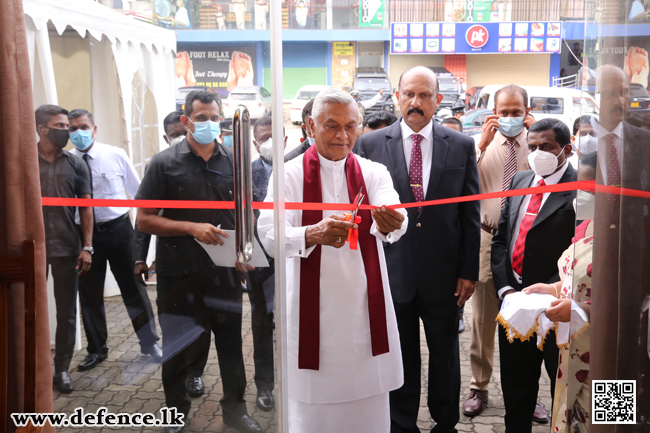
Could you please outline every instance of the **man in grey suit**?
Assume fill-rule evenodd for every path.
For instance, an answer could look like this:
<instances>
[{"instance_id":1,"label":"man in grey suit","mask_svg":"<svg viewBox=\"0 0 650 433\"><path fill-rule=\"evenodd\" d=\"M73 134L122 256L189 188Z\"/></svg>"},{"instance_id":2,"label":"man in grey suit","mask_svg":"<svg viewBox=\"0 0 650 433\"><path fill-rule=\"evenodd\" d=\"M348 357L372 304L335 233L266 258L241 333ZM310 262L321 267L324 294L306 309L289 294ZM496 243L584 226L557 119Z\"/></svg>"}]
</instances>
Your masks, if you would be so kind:
<instances>
[{"instance_id":1,"label":"man in grey suit","mask_svg":"<svg viewBox=\"0 0 650 433\"><path fill-rule=\"evenodd\" d=\"M460 374L458 328L458 306L463 305L472 295L479 271L480 229L479 201L408 208L409 224L407 232L397 243L385 246L385 251L391 290L397 317L405 376L405 385L390 394L391 433L420 433L417 424L421 387L420 318L424 325L429 353L428 405L431 416L436 423L432 432L454 433L459 416ZM479 194L479 182L474 141L469 137L439 125L432 118L443 96L438 93L438 79L432 71L424 67L415 67L402 74L396 94L403 118L389 127L365 134L359 138L355 151L360 156L384 164L390 172L401 203L409 203Z\"/></svg>"}]
</instances>

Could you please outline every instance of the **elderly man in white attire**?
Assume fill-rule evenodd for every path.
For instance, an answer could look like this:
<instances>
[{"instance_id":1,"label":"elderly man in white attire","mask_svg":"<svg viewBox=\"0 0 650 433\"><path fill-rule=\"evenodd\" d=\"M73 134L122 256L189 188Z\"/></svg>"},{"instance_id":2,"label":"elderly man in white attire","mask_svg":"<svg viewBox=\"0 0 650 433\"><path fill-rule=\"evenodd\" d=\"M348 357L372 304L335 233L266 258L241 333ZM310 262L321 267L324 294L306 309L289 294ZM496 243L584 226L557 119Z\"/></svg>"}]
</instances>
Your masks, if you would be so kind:
<instances>
[{"instance_id":1,"label":"elderly man in white attire","mask_svg":"<svg viewBox=\"0 0 650 433\"><path fill-rule=\"evenodd\" d=\"M362 203L374 206L373 210L361 209L356 220L346 221L345 211L285 211L285 240L287 264L288 342L288 362L289 432L294 433L388 433L390 429L389 392L404 384L398 329L390 289L382 242L394 243L405 233L408 223L405 209L395 210L385 206L400 203L387 168L382 165L354 155L351 151L355 143L359 115L357 105L348 94L336 89L321 91L315 99L309 123L315 132L315 145L285 165L285 201L290 202L339 203L349 205L361 189L365 196ZM263 210L258 221L258 233L267 251L274 251L273 211ZM266 201L273 201L270 184ZM349 233L352 241L346 242Z\"/></svg>"}]
</instances>

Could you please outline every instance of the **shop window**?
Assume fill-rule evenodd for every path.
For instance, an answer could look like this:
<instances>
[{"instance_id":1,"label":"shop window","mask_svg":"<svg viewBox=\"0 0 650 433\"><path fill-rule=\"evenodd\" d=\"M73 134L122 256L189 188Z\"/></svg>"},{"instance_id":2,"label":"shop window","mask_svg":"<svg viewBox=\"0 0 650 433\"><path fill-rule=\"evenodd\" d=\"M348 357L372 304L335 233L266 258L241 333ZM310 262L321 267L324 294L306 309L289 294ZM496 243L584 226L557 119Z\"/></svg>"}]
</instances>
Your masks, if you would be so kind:
<instances>
[{"instance_id":1,"label":"shop window","mask_svg":"<svg viewBox=\"0 0 650 433\"><path fill-rule=\"evenodd\" d=\"M531 112L554 114L564 114L564 100L559 98L549 97L530 97L530 106Z\"/></svg>"}]
</instances>

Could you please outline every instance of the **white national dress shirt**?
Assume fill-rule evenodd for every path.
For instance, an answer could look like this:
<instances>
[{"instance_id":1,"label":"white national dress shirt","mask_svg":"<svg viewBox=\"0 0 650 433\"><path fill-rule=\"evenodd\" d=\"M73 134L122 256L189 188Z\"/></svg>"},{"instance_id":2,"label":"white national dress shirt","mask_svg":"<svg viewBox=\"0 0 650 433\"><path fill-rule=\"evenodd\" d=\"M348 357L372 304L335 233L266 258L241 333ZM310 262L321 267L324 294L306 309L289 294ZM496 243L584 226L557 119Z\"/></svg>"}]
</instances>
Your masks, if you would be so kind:
<instances>
[{"instance_id":1,"label":"white national dress shirt","mask_svg":"<svg viewBox=\"0 0 650 433\"><path fill-rule=\"evenodd\" d=\"M386 310L389 345L389 352L378 356L372 356L368 307L367 282L361 251L350 249L348 242L340 250L330 246L322 246L320 281L320 363L318 371L298 368L300 269L301 258L309 256L316 246L307 249L305 237L306 227L302 226L302 210L285 210L285 241L287 262L288 348L288 398L311 404L339 403L358 400L385 393L398 388L403 384L403 371L398 331L382 242L394 243L406 232L408 220L403 221L402 228L385 236L380 233L373 222L370 233L376 237ZM357 156L362 172L370 204L377 206L400 203L388 170L382 165ZM334 162L319 156L322 197L324 203L350 203L344 166L346 159ZM285 201L290 202L303 202L303 154L285 164ZM274 252L274 223L272 210L262 210L258 222L258 233L265 249ZM265 202L273 202L273 187L271 178ZM342 214L344 211L323 211L323 218L333 214ZM399 209L402 214L406 216L405 210Z\"/></svg>"},{"instance_id":2,"label":"white national dress shirt","mask_svg":"<svg viewBox=\"0 0 650 433\"><path fill-rule=\"evenodd\" d=\"M92 173L93 199L127 199L127 191L130 197L135 197L140 184L140 179L132 163L124 149L95 141L87 152L82 152L76 149L70 150L74 155L82 159L84 154L90 155L89 163ZM113 220L123 215L129 211L130 207L94 207L95 223L101 223ZM79 216L77 211L76 221L79 225Z\"/></svg>"},{"instance_id":3,"label":"white national dress shirt","mask_svg":"<svg viewBox=\"0 0 650 433\"><path fill-rule=\"evenodd\" d=\"M599 140L603 140L606 135L613 134L617 137L614 143L616 148L619 165L621 171L619 172L623 173L622 167L623 149L623 124L621 121L612 131L608 131L598 123L596 123L592 118L592 128L597 131L597 136ZM606 143L604 148L599 149L597 156L598 160L598 166L601 172L603 180L603 184L607 185L607 147Z\"/></svg>"},{"instance_id":4,"label":"white national dress shirt","mask_svg":"<svg viewBox=\"0 0 650 433\"><path fill-rule=\"evenodd\" d=\"M518 210L518 214L511 241L508 252L508 254L512 255L519 232L520 226L529 204L531 195L525 195ZM546 185L556 185L561 179L570 163L567 161L559 171L545 178L536 174L529 187L534 187L542 179L544 179ZM514 290L514 288L510 286L505 286L498 291L499 298L503 300L503 294L509 290ZM540 212L551 192L548 192L543 194L542 202L540 208ZM522 277L513 270L512 271L515 278L521 285L522 282Z\"/></svg>"},{"instance_id":5,"label":"white national dress shirt","mask_svg":"<svg viewBox=\"0 0 650 433\"><path fill-rule=\"evenodd\" d=\"M424 137L420 144L422 155L422 170L423 192L425 199L426 197L431 169L433 150L433 118L429 124L420 131L416 133ZM403 143L403 147L407 168L410 173L410 165L411 153L414 142L410 135L416 134L403 120L400 123Z\"/></svg>"}]
</instances>

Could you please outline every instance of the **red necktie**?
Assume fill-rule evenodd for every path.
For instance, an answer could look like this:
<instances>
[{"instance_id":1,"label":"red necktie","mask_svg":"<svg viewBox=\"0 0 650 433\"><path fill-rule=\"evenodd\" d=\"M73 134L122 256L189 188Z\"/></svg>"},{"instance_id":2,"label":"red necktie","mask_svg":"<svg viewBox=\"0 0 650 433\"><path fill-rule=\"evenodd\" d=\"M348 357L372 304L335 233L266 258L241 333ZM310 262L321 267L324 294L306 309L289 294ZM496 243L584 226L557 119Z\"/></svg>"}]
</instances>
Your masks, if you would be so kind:
<instances>
[{"instance_id":1,"label":"red necktie","mask_svg":"<svg viewBox=\"0 0 650 433\"><path fill-rule=\"evenodd\" d=\"M411 153L409 169L409 178L415 201L420 202L424 201L424 199L422 169L422 155L420 143L425 138L419 134L412 134L410 137L412 138L413 142ZM421 212L422 207L417 207L418 213Z\"/></svg>"},{"instance_id":2,"label":"red necktie","mask_svg":"<svg viewBox=\"0 0 650 433\"><path fill-rule=\"evenodd\" d=\"M513 177L517 171L517 159L516 140L511 138L507 138L506 142L509 146L509 150L506 158L504 172L504 177L502 187L502 191L505 191L509 189L510 183ZM501 209L502 211L504 206L506 197L501 197Z\"/></svg>"},{"instance_id":3,"label":"red necktie","mask_svg":"<svg viewBox=\"0 0 650 433\"><path fill-rule=\"evenodd\" d=\"M301 259L300 272L299 333L299 344L298 365L299 369L319 370L320 340L320 283L322 246L318 244L309 256ZM385 300L376 238L369 233L373 222L370 210L360 210L358 214L361 218L359 225L359 242L367 281L368 303L372 355L377 356L389 352L389 345L387 329ZM304 175L303 186L303 202L322 203L322 194L320 176L320 165L316 146L312 146L304 153L303 164ZM362 186L365 193L363 204L369 204L368 195L360 166L354 154L350 153L347 158L345 166L349 198L353 199ZM302 225L305 226L318 223L322 218L322 211L306 211L302 215Z\"/></svg>"},{"instance_id":4,"label":"red necktie","mask_svg":"<svg viewBox=\"0 0 650 433\"><path fill-rule=\"evenodd\" d=\"M525 245L526 237L534 222L540 210L543 197L543 193L540 193L531 195L527 210L521 222L517 239L514 248L512 256L512 268L518 275L522 276ZM542 178L535 186L545 186L545 182Z\"/></svg>"}]
</instances>

